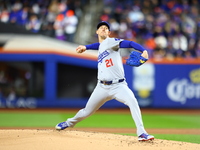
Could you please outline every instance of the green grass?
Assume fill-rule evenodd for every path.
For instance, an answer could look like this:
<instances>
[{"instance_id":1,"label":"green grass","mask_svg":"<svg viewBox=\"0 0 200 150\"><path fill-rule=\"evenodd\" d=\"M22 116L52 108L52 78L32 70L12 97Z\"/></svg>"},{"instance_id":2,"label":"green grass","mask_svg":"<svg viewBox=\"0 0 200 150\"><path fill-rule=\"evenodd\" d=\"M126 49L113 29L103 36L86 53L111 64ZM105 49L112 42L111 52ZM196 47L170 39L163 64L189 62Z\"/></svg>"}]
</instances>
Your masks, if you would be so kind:
<instances>
[{"instance_id":1,"label":"green grass","mask_svg":"<svg viewBox=\"0 0 200 150\"><path fill-rule=\"evenodd\" d=\"M5 126L6 127L16 127L14 126L21 127L32 127L30 126L39 127L49 127L53 126L57 123L66 120L66 119L75 115L75 113L66 113L68 114L60 113L36 113L32 112L28 113L23 113L20 112L16 113L0 113L0 125L1 127ZM197 115L151 115L143 114L143 120L146 128L200 128L200 117ZM135 125L130 115L131 114L107 114L97 113L82 121L75 126L80 127L103 127L130 128L135 127Z\"/></svg>"},{"instance_id":2,"label":"green grass","mask_svg":"<svg viewBox=\"0 0 200 150\"><path fill-rule=\"evenodd\" d=\"M44 112L39 113L37 112L29 112L0 112L0 127L39 127L50 127L54 128L57 123L64 121L68 118L73 117L76 113L72 113ZM171 115L155 114L151 115L147 114L143 114L143 119L145 128L180 128L187 129L191 128L196 129L200 129L200 115ZM98 112L93 115L77 124L76 127L93 127L116 128L135 128L135 125L132 119L130 114L123 114L109 113L107 114ZM200 143L200 135L191 135L159 134L154 134L156 138L161 139L180 141L195 143ZM135 136L137 134L129 134Z\"/></svg>"},{"instance_id":3,"label":"green grass","mask_svg":"<svg viewBox=\"0 0 200 150\"><path fill-rule=\"evenodd\" d=\"M148 127L149 128L200 128L200 115L195 115L191 114L193 115L143 115L143 119L146 127L147 125Z\"/></svg>"},{"instance_id":4,"label":"green grass","mask_svg":"<svg viewBox=\"0 0 200 150\"><path fill-rule=\"evenodd\" d=\"M178 141L182 141L192 143L196 143L200 144L200 136L198 135L186 135L182 134L184 135L174 134L154 134L155 137L159 139L169 140Z\"/></svg>"},{"instance_id":5,"label":"green grass","mask_svg":"<svg viewBox=\"0 0 200 150\"><path fill-rule=\"evenodd\" d=\"M187 134L188 135L180 134L182 135L178 134L152 134L154 135L156 139L160 139L174 141L179 141L184 142L195 143L200 144L200 137L199 135L195 135ZM135 134L122 134L125 135L135 136Z\"/></svg>"},{"instance_id":6,"label":"green grass","mask_svg":"<svg viewBox=\"0 0 200 150\"><path fill-rule=\"evenodd\" d=\"M200 116L198 115L154 115L156 114L152 115L143 114L143 118L144 124L146 128L200 128ZM99 127L121 127L128 128L135 127L134 123L130 115L128 114L94 114L94 115L79 123L77 126L94 127L94 126Z\"/></svg>"},{"instance_id":7,"label":"green grass","mask_svg":"<svg viewBox=\"0 0 200 150\"><path fill-rule=\"evenodd\" d=\"M60 114L54 113L32 113L34 112L26 113L22 113L16 112L18 113L0 113L0 127L54 127L56 123L61 122L61 120L63 120Z\"/></svg>"}]
</instances>

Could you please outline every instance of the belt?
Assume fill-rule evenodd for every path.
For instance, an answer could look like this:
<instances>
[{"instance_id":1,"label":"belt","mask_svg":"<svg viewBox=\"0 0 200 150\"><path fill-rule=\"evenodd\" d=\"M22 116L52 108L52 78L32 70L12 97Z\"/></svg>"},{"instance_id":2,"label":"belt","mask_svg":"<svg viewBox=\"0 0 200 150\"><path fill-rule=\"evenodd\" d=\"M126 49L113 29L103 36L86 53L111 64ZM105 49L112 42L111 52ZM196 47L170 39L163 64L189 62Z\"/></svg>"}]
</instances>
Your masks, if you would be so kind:
<instances>
[{"instance_id":1,"label":"belt","mask_svg":"<svg viewBox=\"0 0 200 150\"><path fill-rule=\"evenodd\" d=\"M120 79L114 82L115 81L101 81L99 82L105 85L110 85L114 83L119 83L124 81L126 79Z\"/></svg>"}]
</instances>

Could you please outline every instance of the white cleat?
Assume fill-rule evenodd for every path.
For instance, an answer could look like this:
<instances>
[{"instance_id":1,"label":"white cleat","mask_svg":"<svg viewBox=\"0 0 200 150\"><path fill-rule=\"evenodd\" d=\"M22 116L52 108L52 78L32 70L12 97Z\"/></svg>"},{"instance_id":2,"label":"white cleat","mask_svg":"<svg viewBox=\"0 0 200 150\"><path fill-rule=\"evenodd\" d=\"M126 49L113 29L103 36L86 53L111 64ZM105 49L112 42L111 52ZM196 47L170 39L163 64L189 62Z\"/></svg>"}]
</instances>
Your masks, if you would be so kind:
<instances>
[{"instance_id":1,"label":"white cleat","mask_svg":"<svg viewBox=\"0 0 200 150\"><path fill-rule=\"evenodd\" d=\"M141 134L138 138L138 141L149 141L154 140L154 136L146 134L147 133L145 133Z\"/></svg>"},{"instance_id":2,"label":"white cleat","mask_svg":"<svg viewBox=\"0 0 200 150\"><path fill-rule=\"evenodd\" d=\"M68 127L69 127L67 123L68 122L62 122L60 123L55 126L56 130L63 130L67 128Z\"/></svg>"}]
</instances>

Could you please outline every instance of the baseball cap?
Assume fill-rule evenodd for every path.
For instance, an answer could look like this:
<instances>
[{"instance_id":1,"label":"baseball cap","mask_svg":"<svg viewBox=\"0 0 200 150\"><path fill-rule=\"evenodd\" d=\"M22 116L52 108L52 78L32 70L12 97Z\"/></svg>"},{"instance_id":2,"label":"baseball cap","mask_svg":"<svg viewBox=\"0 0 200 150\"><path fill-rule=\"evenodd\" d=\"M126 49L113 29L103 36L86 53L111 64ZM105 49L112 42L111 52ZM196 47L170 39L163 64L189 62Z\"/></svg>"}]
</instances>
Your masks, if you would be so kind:
<instances>
[{"instance_id":1,"label":"baseball cap","mask_svg":"<svg viewBox=\"0 0 200 150\"><path fill-rule=\"evenodd\" d=\"M100 26L105 25L107 26L110 31L110 26L108 22L104 21L102 21L98 23L97 28L98 30Z\"/></svg>"}]
</instances>

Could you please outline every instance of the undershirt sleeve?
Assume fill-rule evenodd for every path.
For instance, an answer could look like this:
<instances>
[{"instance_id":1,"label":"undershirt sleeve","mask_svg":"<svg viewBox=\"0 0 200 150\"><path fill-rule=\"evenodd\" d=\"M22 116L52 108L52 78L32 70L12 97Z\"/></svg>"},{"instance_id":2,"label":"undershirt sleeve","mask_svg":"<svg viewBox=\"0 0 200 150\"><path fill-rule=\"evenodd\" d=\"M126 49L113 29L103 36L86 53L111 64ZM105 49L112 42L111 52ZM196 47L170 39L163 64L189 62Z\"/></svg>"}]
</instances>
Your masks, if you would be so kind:
<instances>
[{"instance_id":1,"label":"undershirt sleeve","mask_svg":"<svg viewBox=\"0 0 200 150\"><path fill-rule=\"evenodd\" d=\"M120 48L133 48L142 52L145 50L141 45L135 42L126 40L124 40L120 42Z\"/></svg>"},{"instance_id":2,"label":"undershirt sleeve","mask_svg":"<svg viewBox=\"0 0 200 150\"><path fill-rule=\"evenodd\" d=\"M92 50L98 50L100 43L92 43L94 44L85 45L87 50L89 49Z\"/></svg>"}]
</instances>

